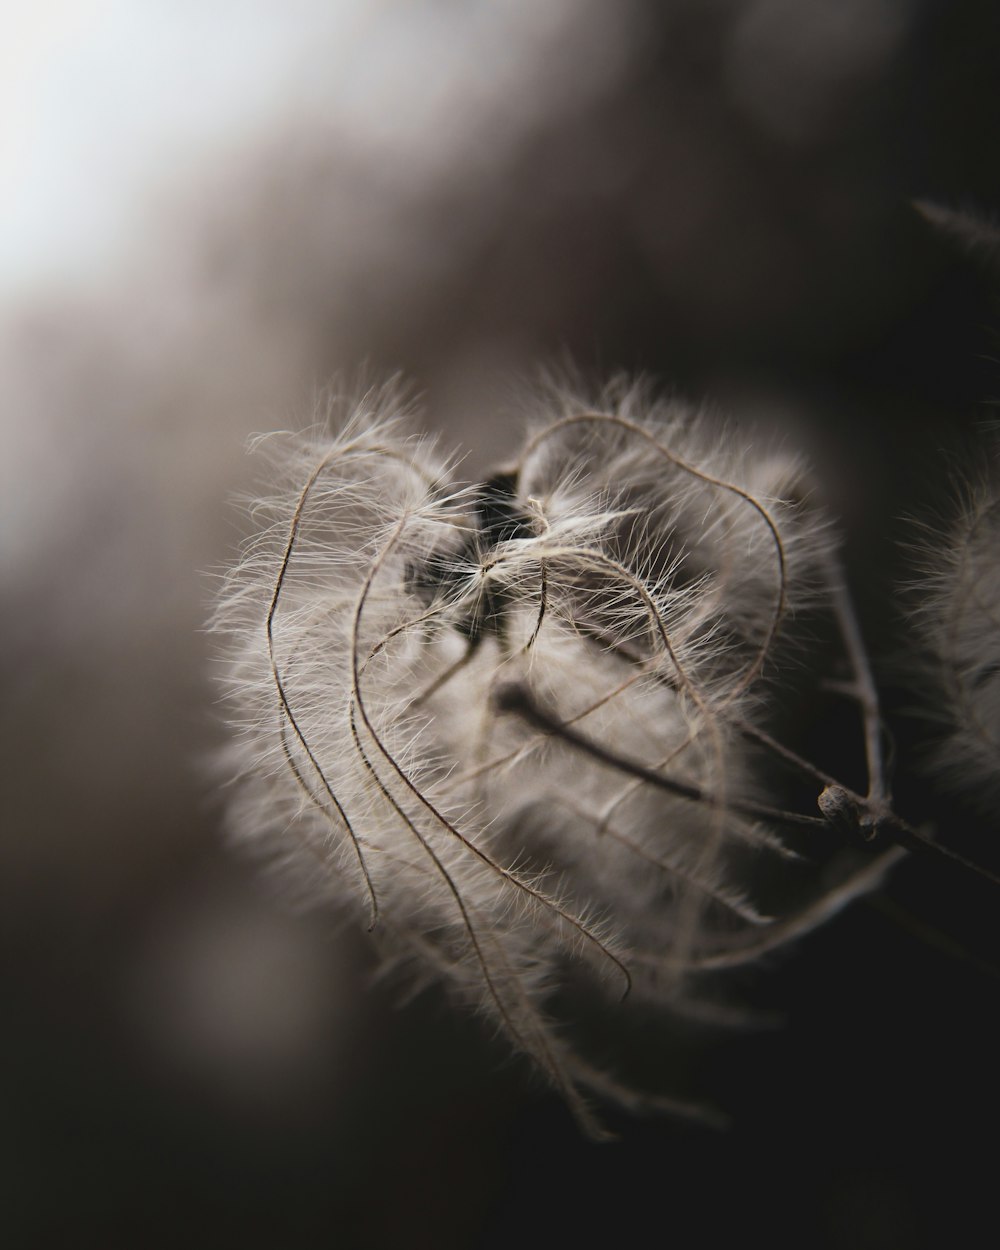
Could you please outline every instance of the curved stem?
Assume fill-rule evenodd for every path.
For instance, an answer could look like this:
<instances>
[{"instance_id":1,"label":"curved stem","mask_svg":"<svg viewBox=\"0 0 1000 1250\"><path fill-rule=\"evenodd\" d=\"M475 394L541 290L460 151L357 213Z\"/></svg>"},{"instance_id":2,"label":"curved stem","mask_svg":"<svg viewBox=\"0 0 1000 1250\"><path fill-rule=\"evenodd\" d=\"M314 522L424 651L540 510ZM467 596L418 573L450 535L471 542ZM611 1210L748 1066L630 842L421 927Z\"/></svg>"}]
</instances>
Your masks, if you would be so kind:
<instances>
[{"instance_id":1,"label":"curved stem","mask_svg":"<svg viewBox=\"0 0 1000 1250\"><path fill-rule=\"evenodd\" d=\"M719 797L694 784L666 776L617 753L577 732L540 706L522 683L510 682L498 687L494 694L494 702L498 711L515 714L534 727L563 740L610 767L630 775L681 798L697 802L720 806ZM827 823L824 819L785 811L749 801L734 801L726 798L725 806L741 814L792 824L823 826Z\"/></svg>"}]
</instances>

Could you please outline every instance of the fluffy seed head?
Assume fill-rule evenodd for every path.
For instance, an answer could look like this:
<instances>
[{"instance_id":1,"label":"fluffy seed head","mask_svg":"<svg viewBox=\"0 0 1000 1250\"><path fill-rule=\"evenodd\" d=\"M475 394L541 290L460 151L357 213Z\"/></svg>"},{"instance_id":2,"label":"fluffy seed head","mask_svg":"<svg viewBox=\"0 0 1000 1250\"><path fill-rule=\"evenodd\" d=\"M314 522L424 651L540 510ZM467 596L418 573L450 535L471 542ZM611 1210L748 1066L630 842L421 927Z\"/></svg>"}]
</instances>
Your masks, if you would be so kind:
<instances>
[{"instance_id":1,"label":"fluffy seed head","mask_svg":"<svg viewBox=\"0 0 1000 1250\"><path fill-rule=\"evenodd\" d=\"M619 381L594 400L551 387L535 405L520 452L486 483L462 486L432 443L412 433L406 404L392 387L370 392L345 422L335 406L308 432L270 436L256 446L270 460L269 491L252 504L256 532L226 580L214 622L223 637L232 741L225 768L235 780L228 820L237 837L263 847L306 894L328 898L379 928L387 955L419 977L444 980L457 999L491 1019L558 1086L588 1131L599 1132L578 1090L587 1085L634 1105L635 1095L591 1063L571 1021L558 1017L557 997L569 982L610 1011L625 1011L624 991L645 1007L696 1008L710 970L739 964L808 928L807 918L765 916L744 865L780 867L791 852L761 813L745 741L801 608L821 599L828 532L802 494L802 467L786 455L743 448L678 406L653 402L644 388Z\"/></svg>"},{"instance_id":2,"label":"fluffy seed head","mask_svg":"<svg viewBox=\"0 0 1000 1250\"><path fill-rule=\"evenodd\" d=\"M939 727L935 762L945 781L975 797L983 807L1000 800L1000 457L995 446L991 460L975 485L966 486L954 520L929 539L920 553L923 576L914 589L915 615L928 660L930 687L936 694L932 707L925 707Z\"/></svg>"}]
</instances>

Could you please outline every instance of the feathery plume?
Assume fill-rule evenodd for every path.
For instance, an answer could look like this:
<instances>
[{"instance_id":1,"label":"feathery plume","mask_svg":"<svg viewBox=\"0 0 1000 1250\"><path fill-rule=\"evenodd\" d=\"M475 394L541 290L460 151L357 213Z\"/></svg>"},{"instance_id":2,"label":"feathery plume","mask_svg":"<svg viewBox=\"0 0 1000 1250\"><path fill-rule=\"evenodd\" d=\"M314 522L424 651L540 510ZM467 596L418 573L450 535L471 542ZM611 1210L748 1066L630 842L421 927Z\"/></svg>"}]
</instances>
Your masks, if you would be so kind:
<instances>
[{"instance_id":1,"label":"feathery plume","mask_svg":"<svg viewBox=\"0 0 1000 1250\"><path fill-rule=\"evenodd\" d=\"M1000 796L1000 458L995 442L986 466L976 482L965 485L954 519L926 542L918 554L922 574L914 589L914 616L920 628L931 686L938 696L932 715L939 728L935 762L943 779L954 788L963 789L982 805L994 804Z\"/></svg>"},{"instance_id":2,"label":"feathery plume","mask_svg":"<svg viewBox=\"0 0 1000 1250\"><path fill-rule=\"evenodd\" d=\"M580 1090L587 1088L631 1106L657 1104L591 1062L573 1021L560 1015L559 992L570 980L604 1009L626 1013L630 1004L698 1013L706 979L788 943L876 884L896 851L841 875L776 916L768 914L753 882L796 856L782 831L826 819L783 812L761 799L752 750L770 749L824 785L831 781L764 731L768 694L801 609L833 606L831 532L805 495L803 466L783 453L742 449L677 404L656 402L642 386L618 380L593 401L553 385L543 392L519 455L483 484L459 486L451 463L410 428L413 416L396 388L373 390L344 422L334 405L310 431L269 436L256 445L271 460L270 490L251 507L257 531L225 581L214 623L225 639L225 680L234 735L225 766L233 782L229 824L241 841L259 845L308 895L328 898L380 930L388 959L410 965L414 976L443 980L457 999L493 1022L559 1089L588 1133L602 1132Z\"/></svg>"}]
</instances>

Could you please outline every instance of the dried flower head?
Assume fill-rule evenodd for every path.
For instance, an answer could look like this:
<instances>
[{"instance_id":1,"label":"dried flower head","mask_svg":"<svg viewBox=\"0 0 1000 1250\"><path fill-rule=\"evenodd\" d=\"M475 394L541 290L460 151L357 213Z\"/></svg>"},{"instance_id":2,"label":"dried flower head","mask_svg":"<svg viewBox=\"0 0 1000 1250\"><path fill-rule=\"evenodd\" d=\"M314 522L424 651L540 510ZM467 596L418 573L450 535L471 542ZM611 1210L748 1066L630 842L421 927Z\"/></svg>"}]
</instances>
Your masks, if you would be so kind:
<instances>
[{"instance_id":1,"label":"dried flower head","mask_svg":"<svg viewBox=\"0 0 1000 1250\"><path fill-rule=\"evenodd\" d=\"M930 687L938 696L930 712L939 727L935 762L944 779L988 806L1000 799L1000 458L994 445L992 460L975 485L966 485L955 519L940 533L933 534L919 554L923 575L918 583L915 615L929 660Z\"/></svg>"},{"instance_id":2,"label":"dried flower head","mask_svg":"<svg viewBox=\"0 0 1000 1250\"><path fill-rule=\"evenodd\" d=\"M229 820L240 838L260 844L310 892L329 897L378 926L388 957L447 984L458 999L487 1016L546 1073L589 1132L598 1133L580 1087L639 1106L639 1094L587 1059L585 1040L556 1005L569 982L616 1012L633 1003L674 1010L697 1009L706 978L759 957L818 923L879 877L884 857L803 898L777 917L766 914L755 883L793 856L780 832L790 822L823 824L821 815L792 817L763 802L751 754L763 745L825 783L828 779L772 740L762 728L769 686L799 609L831 600L831 537L817 510L804 499L802 466L786 455L742 449L677 404L653 402L644 388L619 381L592 403L557 387L544 393L518 456L483 484L458 486L450 463L410 430L407 406L392 387L368 393L343 424L334 405L314 430L260 440L273 468L271 492L252 506L259 530L226 580L215 622L225 637L229 705L235 736L227 767L236 778ZM827 794L828 807L846 803L840 790Z\"/></svg>"}]
</instances>

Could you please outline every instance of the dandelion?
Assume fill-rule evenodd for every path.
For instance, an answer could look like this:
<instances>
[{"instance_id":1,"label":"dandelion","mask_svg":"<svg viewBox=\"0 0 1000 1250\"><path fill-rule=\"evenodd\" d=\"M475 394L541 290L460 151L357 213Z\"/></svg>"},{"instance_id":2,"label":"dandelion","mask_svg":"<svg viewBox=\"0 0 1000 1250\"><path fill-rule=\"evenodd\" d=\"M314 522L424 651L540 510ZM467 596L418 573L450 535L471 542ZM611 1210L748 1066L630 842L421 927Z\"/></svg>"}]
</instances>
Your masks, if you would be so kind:
<instances>
[{"instance_id":1,"label":"dandelion","mask_svg":"<svg viewBox=\"0 0 1000 1250\"><path fill-rule=\"evenodd\" d=\"M564 1000L567 986L603 1014L655 1010L698 1014L712 998L712 979L791 942L878 883L898 848L802 885L793 834L838 822L868 838L891 818L879 749L875 692L836 570L831 530L807 495L803 466L785 453L746 450L679 405L654 401L644 387L619 380L593 401L553 385L537 400L520 453L483 484L461 485L452 463L412 430L413 412L392 386L367 393L345 422L335 402L311 431L268 436L256 444L271 462L269 493L251 506L257 532L225 581L214 624L223 636L232 742L225 767L233 782L228 821L241 841L259 846L306 896L330 899L377 930L387 957L419 979L444 981L456 1000L490 1020L561 1092L587 1133L602 1133L583 1091L635 1106L686 1107L634 1086L588 1057L586 1030ZM776 741L765 729L771 695L795 646L801 614L819 610L838 617L865 717L872 789L857 796ZM804 774L823 791L818 813L790 813L771 803L758 771L761 752ZM786 899L777 914L763 897Z\"/></svg>"}]
</instances>

